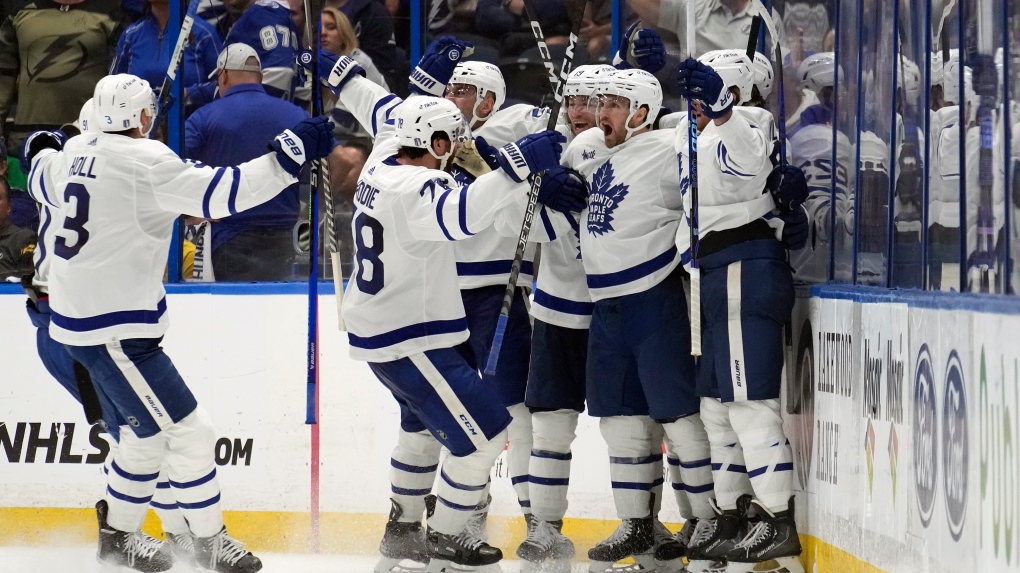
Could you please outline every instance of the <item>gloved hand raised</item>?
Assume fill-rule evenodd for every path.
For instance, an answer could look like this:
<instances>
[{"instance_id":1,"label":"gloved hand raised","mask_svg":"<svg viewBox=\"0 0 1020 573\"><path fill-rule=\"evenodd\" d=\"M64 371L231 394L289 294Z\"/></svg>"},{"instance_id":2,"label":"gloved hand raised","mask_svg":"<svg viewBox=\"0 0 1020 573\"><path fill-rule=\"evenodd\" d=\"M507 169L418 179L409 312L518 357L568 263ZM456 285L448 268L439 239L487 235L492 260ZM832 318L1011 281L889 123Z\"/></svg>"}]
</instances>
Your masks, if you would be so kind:
<instances>
[{"instance_id":1,"label":"gloved hand raised","mask_svg":"<svg viewBox=\"0 0 1020 573\"><path fill-rule=\"evenodd\" d=\"M427 48L418 64L412 72L409 80L412 93L442 97L458 63L473 52L473 43L460 40L452 36L443 36L433 41Z\"/></svg>"},{"instance_id":2,"label":"gloved hand raised","mask_svg":"<svg viewBox=\"0 0 1020 573\"><path fill-rule=\"evenodd\" d=\"M534 134L530 134L513 143L508 144L500 148L498 159L500 166L509 177L518 182L522 182L531 174L546 170L558 165L563 143L567 142L566 138L554 129Z\"/></svg>"},{"instance_id":3,"label":"gloved hand raised","mask_svg":"<svg viewBox=\"0 0 1020 573\"><path fill-rule=\"evenodd\" d=\"M639 22L635 22L627 30L622 39L621 45L614 57L613 66L621 70L635 67L654 74L663 68L666 62L666 51L660 36L654 28L647 28L637 29Z\"/></svg>"},{"instance_id":4,"label":"gloved hand raised","mask_svg":"<svg viewBox=\"0 0 1020 573\"><path fill-rule=\"evenodd\" d=\"M779 218L785 223L782 232L782 242L785 248L792 251L801 249L805 246L808 238L809 230L809 223L806 211L802 206L798 206L787 212L779 214Z\"/></svg>"},{"instance_id":5,"label":"gloved hand raised","mask_svg":"<svg viewBox=\"0 0 1020 573\"><path fill-rule=\"evenodd\" d=\"M787 212L800 206L806 201L809 191L804 173L801 169L792 165L787 165L785 169L777 166L769 176L767 186L772 193L780 211Z\"/></svg>"},{"instance_id":6,"label":"gloved hand raised","mask_svg":"<svg viewBox=\"0 0 1020 573\"><path fill-rule=\"evenodd\" d=\"M734 103L733 95L726 87L722 79L714 69L692 58L688 58L680 63L678 67L678 88L681 96L694 100L698 100L702 103L701 108L703 114L712 119L723 117L730 111Z\"/></svg>"},{"instance_id":7,"label":"gloved hand raised","mask_svg":"<svg viewBox=\"0 0 1020 573\"><path fill-rule=\"evenodd\" d=\"M318 116L311 118L306 118L293 127L278 135L270 145L270 149L276 152L276 156L280 164L290 174L297 177L304 162L326 157L337 144L333 136L334 123L325 116Z\"/></svg>"},{"instance_id":8,"label":"gloved hand raised","mask_svg":"<svg viewBox=\"0 0 1020 573\"><path fill-rule=\"evenodd\" d=\"M19 159L19 163L23 173L28 174L31 170L31 161L38 153L44 149L54 149L60 152L67 140L67 136L62 131L58 130L49 131L45 130L39 130L31 133L22 143L21 152Z\"/></svg>"},{"instance_id":9,"label":"gloved hand raised","mask_svg":"<svg viewBox=\"0 0 1020 573\"><path fill-rule=\"evenodd\" d=\"M566 213L571 212L580 212L586 207L589 190L586 182L582 175L575 170L561 166L556 166L547 170L541 177L541 182L537 200L548 208Z\"/></svg>"},{"instance_id":10,"label":"gloved hand raised","mask_svg":"<svg viewBox=\"0 0 1020 573\"><path fill-rule=\"evenodd\" d=\"M319 50L319 68L322 82L334 95L338 96L346 83L356 75L366 76L365 70L352 58L348 56L337 56L325 50Z\"/></svg>"}]
</instances>

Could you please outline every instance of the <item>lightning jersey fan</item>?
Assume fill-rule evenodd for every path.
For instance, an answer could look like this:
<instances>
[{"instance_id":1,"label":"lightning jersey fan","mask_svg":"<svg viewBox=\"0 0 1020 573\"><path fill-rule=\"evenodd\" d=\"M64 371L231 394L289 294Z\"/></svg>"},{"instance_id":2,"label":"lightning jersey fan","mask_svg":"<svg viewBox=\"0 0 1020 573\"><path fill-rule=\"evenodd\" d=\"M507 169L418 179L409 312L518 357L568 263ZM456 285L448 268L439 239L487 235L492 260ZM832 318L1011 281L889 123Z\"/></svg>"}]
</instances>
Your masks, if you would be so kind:
<instances>
[{"instance_id":1,"label":"lightning jersey fan","mask_svg":"<svg viewBox=\"0 0 1020 573\"><path fill-rule=\"evenodd\" d=\"M35 158L29 179L33 198L50 208L49 231L53 236L48 285L52 299L51 337L62 343L81 346L104 344L112 339L157 338L164 334L169 323L162 278L167 259L151 257L152 252L168 253L173 223L182 212L208 218L224 217L266 201L296 181L271 154L235 167L220 168L200 167L184 162L161 142L101 133L69 139L63 153L43 151ZM106 287L111 284L119 285L115 292Z\"/></svg>"},{"instance_id":2,"label":"lightning jersey fan","mask_svg":"<svg viewBox=\"0 0 1020 573\"><path fill-rule=\"evenodd\" d=\"M263 86L269 94L289 101L293 96L296 70L295 66L300 38L300 33L292 22L289 11L286 6L271 0L256 0L241 16L230 30L224 42L224 46L234 43L247 44L257 51L263 70Z\"/></svg>"},{"instance_id":3,"label":"lightning jersey fan","mask_svg":"<svg viewBox=\"0 0 1020 573\"><path fill-rule=\"evenodd\" d=\"M671 131L654 131L629 139L611 149L606 147L601 129L590 129L577 136L564 153L561 163L582 173L590 185L591 192L587 208L581 214L580 248L592 301L645 291L663 280L680 264L689 260L688 226L683 214L677 157L672 148L674 136Z\"/></svg>"}]
</instances>

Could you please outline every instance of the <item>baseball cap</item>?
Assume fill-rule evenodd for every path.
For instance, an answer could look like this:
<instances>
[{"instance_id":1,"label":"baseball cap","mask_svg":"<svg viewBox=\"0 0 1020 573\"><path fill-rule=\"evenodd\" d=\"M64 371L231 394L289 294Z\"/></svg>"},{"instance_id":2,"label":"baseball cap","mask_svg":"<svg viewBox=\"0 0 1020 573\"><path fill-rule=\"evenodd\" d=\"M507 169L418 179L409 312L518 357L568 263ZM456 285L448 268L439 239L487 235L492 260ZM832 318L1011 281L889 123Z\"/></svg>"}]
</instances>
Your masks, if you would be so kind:
<instances>
[{"instance_id":1,"label":"baseball cap","mask_svg":"<svg viewBox=\"0 0 1020 573\"><path fill-rule=\"evenodd\" d=\"M246 44L240 43L233 43L226 46L220 53L218 57L216 69L208 76L211 79L218 75L221 70L230 70L256 72L262 72L261 63L258 55L252 47ZM254 58L255 63L248 63L250 58Z\"/></svg>"}]
</instances>

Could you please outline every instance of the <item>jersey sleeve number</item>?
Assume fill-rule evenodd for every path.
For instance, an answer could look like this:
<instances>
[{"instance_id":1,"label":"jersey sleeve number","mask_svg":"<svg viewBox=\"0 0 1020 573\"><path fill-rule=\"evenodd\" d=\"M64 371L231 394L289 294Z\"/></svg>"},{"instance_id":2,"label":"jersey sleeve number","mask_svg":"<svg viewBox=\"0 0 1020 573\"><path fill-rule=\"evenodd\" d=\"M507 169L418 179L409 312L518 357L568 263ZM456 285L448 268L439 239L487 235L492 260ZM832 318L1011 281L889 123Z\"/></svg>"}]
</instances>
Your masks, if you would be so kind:
<instances>
[{"instance_id":1,"label":"jersey sleeve number","mask_svg":"<svg viewBox=\"0 0 1020 573\"><path fill-rule=\"evenodd\" d=\"M75 234L73 246L68 246L68 240L63 236L58 235L55 240L54 253L65 260L69 260L78 254L90 237L89 231L84 227L89 219L89 213L90 197L85 186L79 183L69 183L64 189L64 198L65 204L71 201L71 197L75 199L74 217L65 216L64 220L63 229Z\"/></svg>"},{"instance_id":2,"label":"jersey sleeve number","mask_svg":"<svg viewBox=\"0 0 1020 573\"><path fill-rule=\"evenodd\" d=\"M355 256L358 266L356 279L359 290L367 294L375 295L384 287L384 267L380 256L384 249L384 237L382 224L377 220L362 212L356 217L354 225L355 245ZM370 262L370 278L366 278L366 262ZM365 245L367 231L371 245Z\"/></svg>"}]
</instances>

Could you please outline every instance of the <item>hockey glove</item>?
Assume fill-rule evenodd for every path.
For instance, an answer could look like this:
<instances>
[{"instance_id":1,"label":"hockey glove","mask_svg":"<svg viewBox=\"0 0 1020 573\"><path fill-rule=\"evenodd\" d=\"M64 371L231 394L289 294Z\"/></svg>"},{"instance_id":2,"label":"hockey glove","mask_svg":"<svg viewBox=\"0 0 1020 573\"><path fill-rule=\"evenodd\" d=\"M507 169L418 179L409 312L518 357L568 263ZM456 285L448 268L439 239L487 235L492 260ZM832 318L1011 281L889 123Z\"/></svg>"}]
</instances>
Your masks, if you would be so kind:
<instances>
[{"instance_id":1,"label":"hockey glove","mask_svg":"<svg viewBox=\"0 0 1020 573\"><path fill-rule=\"evenodd\" d=\"M782 234L782 242L785 248L791 251L798 250L804 247L806 244L809 232L809 224L807 214L803 206L797 206L788 212L780 213L779 217L784 223Z\"/></svg>"},{"instance_id":2,"label":"hockey glove","mask_svg":"<svg viewBox=\"0 0 1020 573\"><path fill-rule=\"evenodd\" d=\"M563 212L580 212L586 207L589 190L586 182L582 175L576 171L562 166L555 166L546 171L541 178L541 184L538 194L538 201L550 209Z\"/></svg>"},{"instance_id":3,"label":"hockey glove","mask_svg":"<svg viewBox=\"0 0 1020 573\"><path fill-rule=\"evenodd\" d=\"M772 193L778 208L781 212L788 212L802 205L808 197L809 191L804 173L801 169L792 165L787 165L785 169L779 166L775 167L769 177L766 185Z\"/></svg>"},{"instance_id":4,"label":"hockey glove","mask_svg":"<svg viewBox=\"0 0 1020 573\"><path fill-rule=\"evenodd\" d=\"M714 69L692 58L688 58L678 65L678 88L681 96L689 99L702 101L701 111L705 116L714 119L725 116L731 109L734 103L733 95L726 87L722 79Z\"/></svg>"},{"instance_id":5,"label":"hockey glove","mask_svg":"<svg viewBox=\"0 0 1020 573\"><path fill-rule=\"evenodd\" d=\"M451 36L443 36L433 41L427 48L421 59L409 78L409 86L412 93L442 97L457 65L461 59L470 55L473 51L473 43L460 40Z\"/></svg>"},{"instance_id":6,"label":"hockey glove","mask_svg":"<svg viewBox=\"0 0 1020 573\"><path fill-rule=\"evenodd\" d=\"M333 135L334 124L324 115L311 118L306 118L290 129L278 135L270 145L270 149L276 152L276 157L283 168L292 175L297 177L304 163L325 157L329 154L336 145Z\"/></svg>"},{"instance_id":7,"label":"hockey glove","mask_svg":"<svg viewBox=\"0 0 1020 573\"><path fill-rule=\"evenodd\" d=\"M490 168L490 170L494 170L500 168L500 164L498 160L499 154L499 150L490 144L482 137L474 137L473 139L475 147L478 153Z\"/></svg>"},{"instance_id":8,"label":"hockey glove","mask_svg":"<svg viewBox=\"0 0 1020 573\"><path fill-rule=\"evenodd\" d=\"M558 165L563 143L567 140L562 134L552 129L534 134L530 134L512 143L503 146L499 151L498 159L500 166L509 177L515 181L522 182L531 174L546 170Z\"/></svg>"},{"instance_id":9,"label":"hockey glove","mask_svg":"<svg viewBox=\"0 0 1020 573\"><path fill-rule=\"evenodd\" d=\"M325 50L319 50L319 64L320 74L325 70L330 70L329 74L323 81L324 85L335 95L338 96L346 83L356 75L366 76L365 70L353 59L348 56L337 56Z\"/></svg>"},{"instance_id":10,"label":"hockey glove","mask_svg":"<svg viewBox=\"0 0 1020 573\"><path fill-rule=\"evenodd\" d=\"M635 22L628 28L623 37L619 51L614 55L613 66L621 70L635 67L654 74L663 68L666 62L666 53L664 45L657 31L652 28L637 29L639 22Z\"/></svg>"},{"instance_id":11,"label":"hockey glove","mask_svg":"<svg viewBox=\"0 0 1020 573\"><path fill-rule=\"evenodd\" d=\"M30 173L32 160L38 153L44 149L52 149L61 151L68 137L62 131L56 130L52 131L37 131L33 132L23 141L19 161L22 172L26 174Z\"/></svg>"},{"instance_id":12,"label":"hockey glove","mask_svg":"<svg viewBox=\"0 0 1020 573\"><path fill-rule=\"evenodd\" d=\"M474 140L469 140L460 144L452 160L454 167L461 169L476 178L488 173L492 170L480 153Z\"/></svg>"}]
</instances>

